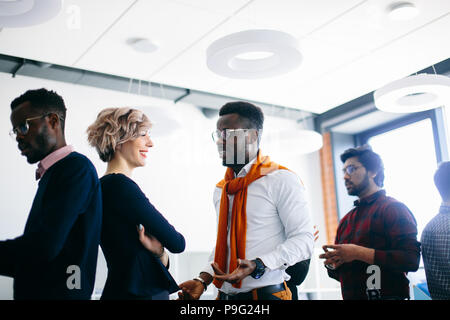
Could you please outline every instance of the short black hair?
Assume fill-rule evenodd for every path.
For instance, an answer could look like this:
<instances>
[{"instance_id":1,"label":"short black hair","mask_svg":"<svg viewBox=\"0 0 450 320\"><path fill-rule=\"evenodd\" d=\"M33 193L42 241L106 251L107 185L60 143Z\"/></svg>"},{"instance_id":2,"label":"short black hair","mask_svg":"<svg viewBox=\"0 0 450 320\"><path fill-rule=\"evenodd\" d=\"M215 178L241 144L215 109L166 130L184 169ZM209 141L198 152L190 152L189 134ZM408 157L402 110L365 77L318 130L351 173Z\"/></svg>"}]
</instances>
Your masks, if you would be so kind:
<instances>
[{"instance_id":1,"label":"short black hair","mask_svg":"<svg viewBox=\"0 0 450 320\"><path fill-rule=\"evenodd\" d=\"M343 164L348 158L357 157L359 162L364 166L367 171L371 171L377 174L374 179L374 182L378 185L376 186L382 187L384 183L384 166L381 158L378 154L374 152L370 146L366 144L366 145L361 146L345 150L343 154L341 154L340 158Z\"/></svg>"},{"instance_id":2,"label":"short black hair","mask_svg":"<svg viewBox=\"0 0 450 320\"><path fill-rule=\"evenodd\" d=\"M63 98L54 91L50 91L44 88L40 88L42 89L29 90L20 96L14 99L11 103L11 110L13 110L22 104L26 102L30 102L31 106L36 109L44 112L55 113L59 116L62 130L64 131L64 124L66 116L66 109L65 104Z\"/></svg>"},{"instance_id":3,"label":"short black hair","mask_svg":"<svg viewBox=\"0 0 450 320\"><path fill-rule=\"evenodd\" d=\"M446 201L450 200L450 161L446 161L440 163L436 172L434 176L434 181L436 186L444 201Z\"/></svg>"},{"instance_id":4,"label":"short black hair","mask_svg":"<svg viewBox=\"0 0 450 320\"><path fill-rule=\"evenodd\" d=\"M262 130L264 121L264 114L260 108L250 103L241 101L234 102L230 102L223 105L219 111L219 116L236 113L242 118L247 120L251 129L255 129Z\"/></svg>"}]
</instances>

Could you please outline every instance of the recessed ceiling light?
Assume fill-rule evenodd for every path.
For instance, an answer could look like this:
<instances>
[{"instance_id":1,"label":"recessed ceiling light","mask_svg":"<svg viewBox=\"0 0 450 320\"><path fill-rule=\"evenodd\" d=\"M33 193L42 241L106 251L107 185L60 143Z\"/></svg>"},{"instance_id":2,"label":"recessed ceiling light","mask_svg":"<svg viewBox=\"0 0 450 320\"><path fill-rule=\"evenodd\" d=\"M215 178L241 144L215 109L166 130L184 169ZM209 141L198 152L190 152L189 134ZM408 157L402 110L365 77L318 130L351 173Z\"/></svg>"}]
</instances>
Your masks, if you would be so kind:
<instances>
[{"instance_id":1,"label":"recessed ceiling light","mask_svg":"<svg viewBox=\"0 0 450 320\"><path fill-rule=\"evenodd\" d=\"M446 76L434 74L420 74L418 75L410 76L391 83L379 89L374 92L374 99L375 105L378 109L386 112L399 113L409 113L423 111L443 106L450 101L450 78Z\"/></svg>"},{"instance_id":2,"label":"recessed ceiling light","mask_svg":"<svg viewBox=\"0 0 450 320\"><path fill-rule=\"evenodd\" d=\"M135 50L139 52L146 53L150 53L155 51L158 49L158 45L156 43L145 38L132 38L127 40L127 44L129 45Z\"/></svg>"},{"instance_id":3,"label":"recessed ceiling light","mask_svg":"<svg viewBox=\"0 0 450 320\"><path fill-rule=\"evenodd\" d=\"M18 0L14 1L6 0L8 1L2 0L0 3L0 27L6 27L10 28L17 27L26 27L36 25L47 21L56 16L61 11L62 5L61 0Z\"/></svg>"},{"instance_id":4,"label":"recessed ceiling light","mask_svg":"<svg viewBox=\"0 0 450 320\"><path fill-rule=\"evenodd\" d=\"M257 29L243 31L231 34L214 41L207 49L207 65L209 69L215 73L225 77L240 79L251 79L266 78L276 76L291 71L299 66L302 60L302 56L298 48L298 40L286 33L274 30L263 30Z\"/></svg>"},{"instance_id":5,"label":"recessed ceiling light","mask_svg":"<svg viewBox=\"0 0 450 320\"><path fill-rule=\"evenodd\" d=\"M408 20L412 19L416 16L418 15L419 11L418 9L413 3L409 2L395 2L388 7L388 13L389 17L393 20Z\"/></svg>"}]
</instances>

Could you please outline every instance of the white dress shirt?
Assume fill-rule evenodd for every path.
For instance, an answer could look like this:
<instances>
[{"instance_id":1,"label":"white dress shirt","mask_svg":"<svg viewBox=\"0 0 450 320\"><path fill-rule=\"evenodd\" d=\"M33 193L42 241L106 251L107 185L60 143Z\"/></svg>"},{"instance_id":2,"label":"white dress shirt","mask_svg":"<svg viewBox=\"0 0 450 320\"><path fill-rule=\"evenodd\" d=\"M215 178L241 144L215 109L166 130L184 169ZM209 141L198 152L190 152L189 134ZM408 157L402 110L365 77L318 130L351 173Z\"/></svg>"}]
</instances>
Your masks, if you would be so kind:
<instances>
[{"instance_id":1,"label":"white dress shirt","mask_svg":"<svg viewBox=\"0 0 450 320\"><path fill-rule=\"evenodd\" d=\"M236 288L225 281L219 290L227 294L235 294L270 285L279 284L291 278L284 270L300 261L311 258L314 243L313 226L305 196L305 190L298 176L289 170L279 169L254 181L247 188L247 205L246 209L247 221L246 246L246 260L252 260L259 257L267 267L263 276L258 279L248 276L243 279L241 288ZM228 228L228 247L227 266L229 266L230 256L230 236L229 227L231 223L232 210L234 195L228 195L229 201ZM218 220L220 210L221 188L216 187L213 198ZM204 268L203 272L215 275L211 265L214 261L215 251L215 246L210 256L208 265ZM257 158L242 168L237 177L242 177L246 175ZM223 270L229 274L230 270Z\"/></svg>"}]
</instances>

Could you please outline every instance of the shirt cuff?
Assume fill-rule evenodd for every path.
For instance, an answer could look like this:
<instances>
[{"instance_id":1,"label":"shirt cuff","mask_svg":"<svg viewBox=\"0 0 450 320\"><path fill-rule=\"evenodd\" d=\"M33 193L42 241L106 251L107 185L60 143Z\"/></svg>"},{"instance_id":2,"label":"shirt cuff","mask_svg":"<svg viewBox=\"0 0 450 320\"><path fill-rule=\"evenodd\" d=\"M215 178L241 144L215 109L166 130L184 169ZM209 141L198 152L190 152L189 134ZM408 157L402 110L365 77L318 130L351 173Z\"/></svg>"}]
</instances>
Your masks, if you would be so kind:
<instances>
[{"instance_id":1,"label":"shirt cuff","mask_svg":"<svg viewBox=\"0 0 450 320\"><path fill-rule=\"evenodd\" d=\"M272 254L267 254L257 257L261 259L266 267L271 270L278 270L276 269L284 270L288 268L290 266L286 263L280 263L276 257Z\"/></svg>"},{"instance_id":2,"label":"shirt cuff","mask_svg":"<svg viewBox=\"0 0 450 320\"><path fill-rule=\"evenodd\" d=\"M386 252L382 250L379 250L375 249L374 260L374 264L380 266L380 267L385 265L386 263Z\"/></svg>"},{"instance_id":3,"label":"shirt cuff","mask_svg":"<svg viewBox=\"0 0 450 320\"><path fill-rule=\"evenodd\" d=\"M203 268L200 272L200 273L203 272L210 274L211 276L215 276L213 275L215 274L213 269L211 265L212 264L209 264Z\"/></svg>"}]
</instances>

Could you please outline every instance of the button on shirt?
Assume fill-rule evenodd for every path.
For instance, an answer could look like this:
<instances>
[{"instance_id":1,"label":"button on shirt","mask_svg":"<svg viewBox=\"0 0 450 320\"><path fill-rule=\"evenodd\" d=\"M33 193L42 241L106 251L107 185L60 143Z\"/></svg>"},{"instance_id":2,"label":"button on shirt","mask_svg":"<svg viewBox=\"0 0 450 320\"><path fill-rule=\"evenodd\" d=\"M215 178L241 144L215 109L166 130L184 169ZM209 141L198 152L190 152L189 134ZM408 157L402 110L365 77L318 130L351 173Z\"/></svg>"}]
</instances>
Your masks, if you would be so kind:
<instances>
[{"instance_id":1,"label":"button on shirt","mask_svg":"<svg viewBox=\"0 0 450 320\"><path fill-rule=\"evenodd\" d=\"M426 275L428 288L430 292L432 299L439 300L450 300L450 206L446 205L442 205L440 208L439 214L432 219L427 225L423 231L421 240L422 244L422 253Z\"/></svg>"},{"instance_id":2,"label":"button on shirt","mask_svg":"<svg viewBox=\"0 0 450 320\"><path fill-rule=\"evenodd\" d=\"M311 258L314 243L313 232L313 224L309 212L305 194L305 189L296 174L288 170L281 169L273 172L256 180L249 185L247 191L247 204L246 208L247 222L246 245L246 260L252 260L258 257L263 261L267 268L263 276L257 280L249 276L243 279L241 288L236 288L225 281L219 290L227 294L235 294L270 285L278 284L291 278L285 271L286 268L302 260ZM221 188L216 187L213 198L218 220L220 210ZM209 264L204 268L203 272L215 275L211 265L214 261L215 249L213 249L209 259ZM244 177L249 171L256 158L240 170L238 177ZM228 195L229 201L228 226L231 225L231 212L233 204L234 195ZM228 236L227 265L229 265L230 257L229 251L230 241L230 233L228 229Z\"/></svg>"}]
</instances>

